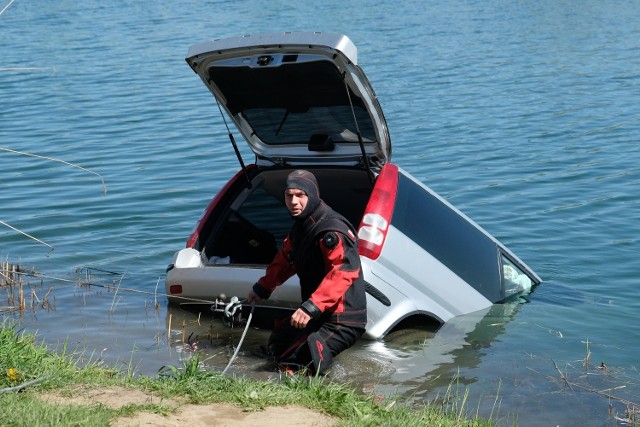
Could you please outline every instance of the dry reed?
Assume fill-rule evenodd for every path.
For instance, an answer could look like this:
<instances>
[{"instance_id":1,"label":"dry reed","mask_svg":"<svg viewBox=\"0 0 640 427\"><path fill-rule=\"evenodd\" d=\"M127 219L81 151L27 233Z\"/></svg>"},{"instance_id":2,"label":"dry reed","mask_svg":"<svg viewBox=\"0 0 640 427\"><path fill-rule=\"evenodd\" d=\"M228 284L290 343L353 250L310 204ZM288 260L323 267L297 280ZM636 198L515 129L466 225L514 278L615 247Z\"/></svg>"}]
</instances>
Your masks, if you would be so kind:
<instances>
[{"instance_id":1,"label":"dry reed","mask_svg":"<svg viewBox=\"0 0 640 427\"><path fill-rule=\"evenodd\" d=\"M563 384L574 393L581 392L579 391L590 393L605 398L609 401L609 415L616 421L626 425L640 427L640 403L632 401L626 398L613 394L623 390L627 387L628 379L621 378L613 372L603 361L593 369L591 363L592 355L590 341L585 340L586 348L585 358L581 360L585 372L574 372L576 379L570 379L568 371L562 372L556 363L553 359L551 361L554 367L559 374ZM619 382L619 385L610 387L603 389L598 388L593 384L597 378L601 378L605 383ZM618 402L624 406L624 410L620 412L619 408L614 407L614 402ZM573 368L570 364L567 364L566 369ZM555 381L555 377L548 377Z\"/></svg>"},{"instance_id":2,"label":"dry reed","mask_svg":"<svg viewBox=\"0 0 640 427\"><path fill-rule=\"evenodd\" d=\"M24 277L37 277L37 273L33 270L26 270L19 265L11 263L6 259L0 263L0 289L6 296L7 306L0 306L0 313L14 311L25 311L27 307L27 297L31 296L29 307L33 312L37 306L47 310L55 310L55 297L53 297L53 302L49 299L53 288L51 286L40 300L36 292L36 287L30 286L28 282L25 285ZM27 285L30 289L25 291Z\"/></svg>"},{"instance_id":3,"label":"dry reed","mask_svg":"<svg viewBox=\"0 0 640 427\"><path fill-rule=\"evenodd\" d=\"M0 311L14 311L18 310L22 311L26 310L26 306L23 289L23 280L20 267L8 261L8 259L3 261L0 266L0 287L6 291L7 299L7 306L3 307L0 307Z\"/></svg>"}]
</instances>

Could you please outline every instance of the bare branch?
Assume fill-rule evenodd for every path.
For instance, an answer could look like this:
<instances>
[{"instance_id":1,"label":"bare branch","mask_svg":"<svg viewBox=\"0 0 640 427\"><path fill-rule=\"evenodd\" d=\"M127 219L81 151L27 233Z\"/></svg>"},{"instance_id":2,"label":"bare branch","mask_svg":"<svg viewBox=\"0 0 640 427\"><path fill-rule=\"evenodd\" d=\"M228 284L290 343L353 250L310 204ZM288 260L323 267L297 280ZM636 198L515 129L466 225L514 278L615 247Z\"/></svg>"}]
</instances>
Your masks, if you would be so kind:
<instances>
[{"instance_id":1,"label":"bare branch","mask_svg":"<svg viewBox=\"0 0 640 427\"><path fill-rule=\"evenodd\" d=\"M561 372L556 363L552 358L552 362L554 366L560 375L560 376L564 381L567 386L573 391L573 389L572 385L567 379L563 373Z\"/></svg>"},{"instance_id":2,"label":"bare branch","mask_svg":"<svg viewBox=\"0 0 640 427\"><path fill-rule=\"evenodd\" d=\"M39 239L24 232L20 230L1 220L0 219L0 224L1 224L17 232L46 246L51 249L47 255L48 256L55 248L52 246Z\"/></svg>"},{"instance_id":3,"label":"bare branch","mask_svg":"<svg viewBox=\"0 0 640 427\"><path fill-rule=\"evenodd\" d=\"M101 179L104 195L108 191L103 177L98 173L75 164L62 160L31 153L19 151L7 148L1 147L0 146L0 150L16 154L48 160L62 163L82 170L89 173L93 174L97 176Z\"/></svg>"},{"instance_id":4,"label":"bare branch","mask_svg":"<svg viewBox=\"0 0 640 427\"><path fill-rule=\"evenodd\" d=\"M5 11L6 10L8 9L15 0L10 0L10 2L0 11L0 15L2 15Z\"/></svg>"}]
</instances>

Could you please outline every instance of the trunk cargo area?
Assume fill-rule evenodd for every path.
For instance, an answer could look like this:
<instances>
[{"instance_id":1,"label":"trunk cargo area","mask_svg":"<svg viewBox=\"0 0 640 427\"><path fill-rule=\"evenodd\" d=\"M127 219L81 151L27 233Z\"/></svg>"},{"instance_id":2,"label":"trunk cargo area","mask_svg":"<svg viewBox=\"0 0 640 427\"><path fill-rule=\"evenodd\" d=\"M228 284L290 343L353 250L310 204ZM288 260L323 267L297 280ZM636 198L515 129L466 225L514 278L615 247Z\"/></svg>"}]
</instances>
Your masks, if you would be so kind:
<instances>
[{"instance_id":1,"label":"trunk cargo area","mask_svg":"<svg viewBox=\"0 0 640 427\"><path fill-rule=\"evenodd\" d=\"M242 176L216 198L216 203L200 227L199 240L194 248L201 251L204 264L240 264L263 265L269 264L292 224L292 219L284 203L284 194L286 178L292 169L266 169L254 168L250 170L251 187ZM366 171L352 168L316 168L304 167L315 174L320 190L320 196L327 204L350 220L357 230L372 190L372 186Z\"/></svg>"}]
</instances>

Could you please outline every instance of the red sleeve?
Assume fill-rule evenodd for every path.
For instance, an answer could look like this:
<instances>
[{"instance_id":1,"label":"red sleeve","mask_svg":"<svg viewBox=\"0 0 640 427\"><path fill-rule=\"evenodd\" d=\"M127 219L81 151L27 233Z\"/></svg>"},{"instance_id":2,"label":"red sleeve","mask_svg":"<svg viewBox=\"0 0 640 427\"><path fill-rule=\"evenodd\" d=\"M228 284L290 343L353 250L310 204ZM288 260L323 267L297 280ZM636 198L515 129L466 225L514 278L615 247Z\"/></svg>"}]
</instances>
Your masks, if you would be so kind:
<instances>
[{"instance_id":1,"label":"red sleeve","mask_svg":"<svg viewBox=\"0 0 640 427\"><path fill-rule=\"evenodd\" d=\"M324 278L314 293L311 295L310 300L323 312L328 309L335 307L336 311L342 311L342 303L344 295L352 284L359 276L359 269L350 267L359 264L355 264L347 259L344 242L345 237L339 233L335 233L339 238L338 243L332 248L328 248L325 244L324 239L320 239L320 247L325 260L325 268L327 272Z\"/></svg>"},{"instance_id":2,"label":"red sleeve","mask_svg":"<svg viewBox=\"0 0 640 427\"><path fill-rule=\"evenodd\" d=\"M294 265L290 261L290 255L292 248L289 236L284 239L281 249L277 253L272 262L268 265L264 276L257 281L259 285L270 293L274 291L276 287L280 285L296 273Z\"/></svg>"}]
</instances>

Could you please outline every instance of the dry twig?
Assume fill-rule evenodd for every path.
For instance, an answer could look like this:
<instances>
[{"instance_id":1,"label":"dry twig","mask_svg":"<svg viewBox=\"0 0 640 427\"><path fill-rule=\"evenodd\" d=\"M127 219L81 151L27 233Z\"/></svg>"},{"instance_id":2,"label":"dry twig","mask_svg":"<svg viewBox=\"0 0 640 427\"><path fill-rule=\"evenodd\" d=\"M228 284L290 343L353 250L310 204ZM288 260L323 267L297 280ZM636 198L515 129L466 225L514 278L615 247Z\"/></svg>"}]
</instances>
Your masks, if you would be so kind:
<instances>
[{"instance_id":1,"label":"dry twig","mask_svg":"<svg viewBox=\"0 0 640 427\"><path fill-rule=\"evenodd\" d=\"M5 226L19 233L46 246L50 249L48 253L47 252L47 256L55 249L54 247L39 239L27 233L20 230L1 220L0 219L0 224Z\"/></svg>"},{"instance_id":2,"label":"dry twig","mask_svg":"<svg viewBox=\"0 0 640 427\"><path fill-rule=\"evenodd\" d=\"M554 360L552 360L552 362L554 366L567 386L573 391L573 388L571 384L567 379L565 375L561 372Z\"/></svg>"},{"instance_id":3,"label":"dry twig","mask_svg":"<svg viewBox=\"0 0 640 427\"><path fill-rule=\"evenodd\" d=\"M0 11L0 15L2 15L11 5L15 0L10 0L10 2Z\"/></svg>"},{"instance_id":4,"label":"dry twig","mask_svg":"<svg viewBox=\"0 0 640 427\"><path fill-rule=\"evenodd\" d=\"M39 158L43 159L62 163L79 169L84 171L95 175L99 177L102 183L104 195L107 193L107 188L103 177L98 173L78 165L59 159L49 157L31 153L19 151L3 147L0 147L0 150L8 152L25 156Z\"/></svg>"}]
</instances>

